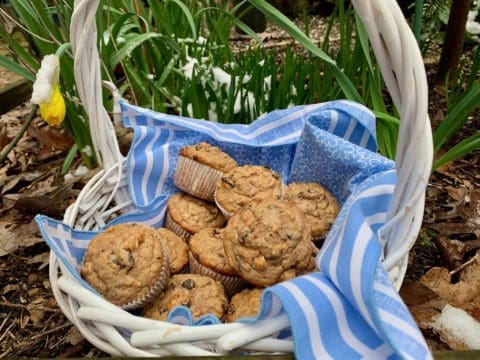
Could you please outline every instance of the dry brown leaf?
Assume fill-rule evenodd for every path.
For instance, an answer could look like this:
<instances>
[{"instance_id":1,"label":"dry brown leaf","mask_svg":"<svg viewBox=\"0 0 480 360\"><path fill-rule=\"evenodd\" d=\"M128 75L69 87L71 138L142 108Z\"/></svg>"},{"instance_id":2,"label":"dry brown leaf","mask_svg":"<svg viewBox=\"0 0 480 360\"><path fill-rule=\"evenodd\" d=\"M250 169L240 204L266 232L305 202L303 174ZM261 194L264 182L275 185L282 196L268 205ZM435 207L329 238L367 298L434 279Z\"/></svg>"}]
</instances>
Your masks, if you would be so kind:
<instances>
[{"instance_id":1,"label":"dry brown leaf","mask_svg":"<svg viewBox=\"0 0 480 360\"><path fill-rule=\"evenodd\" d=\"M405 282L400 291L400 295L407 305L418 326L426 333L430 333L430 326L434 318L440 314L443 307L446 303L439 295L424 285L418 282L409 282Z\"/></svg>"},{"instance_id":2,"label":"dry brown leaf","mask_svg":"<svg viewBox=\"0 0 480 360\"><path fill-rule=\"evenodd\" d=\"M20 286L17 284L9 284L5 286L2 291L2 294L7 294L8 292L15 291L19 290Z\"/></svg>"},{"instance_id":3,"label":"dry brown leaf","mask_svg":"<svg viewBox=\"0 0 480 360\"><path fill-rule=\"evenodd\" d=\"M45 311L44 311L40 309L30 309L29 312L30 315L30 319L34 325L38 324L39 323L44 319L45 315Z\"/></svg>"},{"instance_id":4,"label":"dry brown leaf","mask_svg":"<svg viewBox=\"0 0 480 360\"><path fill-rule=\"evenodd\" d=\"M80 333L76 327L72 327L64 338L72 345L76 345L81 342L84 338L82 334Z\"/></svg>"},{"instance_id":5,"label":"dry brown leaf","mask_svg":"<svg viewBox=\"0 0 480 360\"><path fill-rule=\"evenodd\" d=\"M29 247L43 241L43 240L39 234L38 228L34 220L29 223L24 225L22 224L15 223L12 218L8 217L0 220L0 257L13 252L20 247Z\"/></svg>"},{"instance_id":6,"label":"dry brown leaf","mask_svg":"<svg viewBox=\"0 0 480 360\"><path fill-rule=\"evenodd\" d=\"M452 284L449 270L446 268L442 268L436 267L431 269L420 279L420 283L426 286L435 292L453 306L465 309L469 307L474 299L480 296L480 262L477 258L467 266L463 270L460 274L460 280L456 283Z\"/></svg>"},{"instance_id":7,"label":"dry brown leaf","mask_svg":"<svg viewBox=\"0 0 480 360\"><path fill-rule=\"evenodd\" d=\"M65 200L75 197L78 191L72 190L72 184L68 183L59 187L53 192L47 195L31 196L24 196L18 199L14 206L14 208L26 214L35 215L39 213L55 217L61 217L61 216L69 205Z\"/></svg>"},{"instance_id":8,"label":"dry brown leaf","mask_svg":"<svg viewBox=\"0 0 480 360\"><path fill-rule=\"evenodd\" d=\"M43 175L41 172L37 171L33 171L31 172L24 172L20 174L16 175L13 175L8 177L6 182L3 186L0 194L4 194L13 189L22 181L30 183L31 182L39 178Z\"/></svg>"},{"instance_id":9,"label":"dry brown leaf","mask_svg":"<svg viewBox=\"0 0 480 360\"><path fill-rule=\"evenodd\" d=\"M50 257L50 252L45 252L41 254L39 254L27 260L27 263L31 264L35 264L39 263L40 264L38 268L38 270L41 270L47 266L48 266Z\"/></svg>"}]
</instances>

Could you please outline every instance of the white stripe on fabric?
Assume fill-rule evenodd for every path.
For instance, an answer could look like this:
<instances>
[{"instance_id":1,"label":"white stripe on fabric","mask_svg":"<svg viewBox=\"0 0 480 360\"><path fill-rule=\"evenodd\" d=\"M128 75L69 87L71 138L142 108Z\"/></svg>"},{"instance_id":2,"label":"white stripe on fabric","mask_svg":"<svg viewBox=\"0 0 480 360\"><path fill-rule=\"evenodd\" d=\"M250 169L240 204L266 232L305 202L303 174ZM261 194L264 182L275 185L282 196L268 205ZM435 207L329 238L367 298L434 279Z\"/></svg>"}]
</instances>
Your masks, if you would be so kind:
<instances>
[{"instance_id":1,"label":"white stripe on fabric","mask_svg":"<svg viewBox=\"0 0 480 360\"><path fill-rule=\"evenodd\" d=\"M309 300L305 295L297 286L292 283L285 282L281 285L287 289L290 293L296 300L299 305L304 311L305 314L309 314L305 318L307 322L307 326L309 330L310 337L309 341L311 345L313 350L313 354L319 359L332 359L325 347L321 336L318 321L314 307Z\"/></svg>"},{"instance_id":2,"label":"white stripe on fabric","mask_svg":"<svg viewBox=\"0 0 480 360\"><path fill-rule=\"evenodd\" d=\"M168 137L166 143L163 147L163 168L161 174L161 176L159 180L156 188L155 193L157 196L161 195L162 189L167 179L169 172L170 162L168 158L169 154L169 145L172 141L174 134L172 130L167 128L166 128L169 132Z\"/></svg>"},{"instance_id":3,"label":"white stripe on fabric","mask_svg":"<svg viewBox=\"0 0 480 360\"><path fill-rule=\"evenodd\" d=\"M392 297L392 292L393 294L397 294L393 289L384 285L377 281L375 281L374 284L374 290L375 290L389 297Z\"/></svg>"},{"instance_id":4,"label":"white stripe on fabric","mask_svg":"<svg viewBox=\"0 0 480 360\"><path fill-rule=\"evenodd\" d=\"M333 110L330 110L331 115L330 124L328 130L327 130L328 132L333 134L337 125L338 121L338 112Z\"/></svg>"},{"instance_id":5,"label":"white stripe on fabric","mask_svg":"<svg viewBox=\"0 0 480 360\"><path fill-rule=\"evenodd\" d=\"M387 214L387 212L380 212L373 215L369 216L365 218L365 221L371 226L378 224L384 224L386 220Z\"/></svg>"},{"instance_id":6,"label":"white stripe on fabric","mask_svg":"<svg viewBox=\"0 0 480 360\"><path fill-rule=\"evenodd\" d=\"M151 226L153 226L163 221L164 216L166 211L166 207L164 207L156 216L147 220L141 222L144 224Z\"/></svg>"},{"instance_id":7,"label":"white stripe on fabric","mask_svg":"<svg viewBox=\"0 0 480 360\"><path fill-rule=\"evenodd\" d=\"M271 309L270 316L275 317L273 316L278 316L283 311L283 307L281 302L276 295L272 294L272 305Z\"/></svg>"},{"instance_id":8,"label":"white stripe on fabric","mask_svg":"<svg viewBox=\"0 0 480 360\"><path fill-rule=\"evenodd\" d=\"M58 224L57 224L55 229L59 239L65 251L64 250L64 255L65 255L69 263L77 267L77 269L80 265L80 263L73 257L67 244L67 239L71 238L70 237L69 235L65 230L62 225Z\"/></svg>"},{"instance_id":9,"label":"white stripe on fabric","mask_svg":"<svg viewBox=\"0 0 480 360\"><path fill-rule=\"evenodd\" d=\"M308 108L307 110L303 108L275 121L262 126L248 134L244 134L234 129L204 126L196 122L192 123L191 121L176 117L172 117L167 115L161 115L165 118L170 118L177 123L184 124L190 128L202 129L202 132L209 133L213 131L218 139L227 140L233 140L229 137L221 135L224 134L232 134L244 140L250 140L256 138L261 135L274 129L295 121L301 121L302 117L308 112L310 112L322 106L322 104L315 104ZM268 142L264 145L270 144Z\"/></svg>"},{"instance_id":10,"label":"white stripe on fabric","mask_svg":"<svg viewBox=\"0 0 480 360\"><path fill-rule=\"evenodd\" d=\"M143 141L145 138L147 134L147 129L144 127L139 127L138 130L140 134L139 139L138 141L133 141L137 145L132 148L131 150L134 155L139 146ZM136 166L135 156L131 156L130 159L130 163L131 169L134 169ZM133 171L129 171L129 181L132 185L134 182L134 173ZM133 191L130 191L131 196L134 197L134 203L140 204L139 199L135 199L135 196L137 192ZM145 203L145 199L142 199L141 203Z\"/></svg>"},{"instance_id":11,"label":"white stripe on fabric","mask_svg":"<svg viewBox=\"0 0 480 360\"><path fill-rule=\"evenodd\" d=\"M394 351L391 346L387 343L384 343L373 351L373 352L367 355L363 356L363 359L367 360L367 359L371 360L372 359L386 359L394 353Z\"/></svg>"},{"instance_id":12,"label":"white stripe on fabric","mask_svg":"<svg viewBox=\"0 0 480 360\"><path fill-rule=\"evenodd\" d=\"M297 139L300 137L303 130L303 129L294 132L288 135L281 137L280 137L276 140L269 143L270 146L280 145L284 145L286 143L291 140Z\"/></svg>"},{"instance_id":13,"label":"white stripe on fabric","mask_svg":"<svg viewBox=\"0 0 480 360\"><path fill-rule=\"evenodd\" d=\"M357 125L357 121L352 117L350 119L349 125L343 137L344 139L349 140L354 130Z\"/></svg>"},{"instance_id":14,"label":"white stripe on fabric","mask_svg":"<svg viewBox=\"0 0 480 360\"><path fill-rule=\"evenodd\" d=\"M385 185L380 185L369 188L363 191L355 197L355 201L357 201L368 197L372 197L384 195L388 195L393 193L395 186L391 184L383 184Z\"/></svg>"},{"instance_id":15,"label":"white stripe on fabric","mask_svg":"<svg viewBox=\"0 0 480 360\"><path fill-rule=\"evenodd\" d=\"M369 353L374 351L364 344L358 339L350 328L348 323L346 314L343 306L342 301L339 296L328 287L316 278L310 275L308 275L303 278L314 284L322 293L328 300L333 308L339 329L343 339L352 349L361 354L367 357Z\"/></svg>"},{"instance_id":16,"label":"white stripe on fabric","mask_svg":"<svg viewBox=\"0 0 480 360\"><path fill-rule=\"evenodd\" d=\"M406 321L402 318L398 317L391 313L383 309L379 308L378 307L378 311L382 321L391 326L406 334L410 335L412 338L417 339L419 338L419 330Z\"/></svg>"},{"instance_id":17,"label":"white stripe on fabric","mask_svg":"<svg viewBox=\"0 0 480 360\"><path fill-rule=\"evenodd\" d=\"M363 222L357 231L357 234L353 244L352 254L355 254L350 258L352 259L349 267L350 271L350 284L353 294L353 295L361 313L362 313L366 320L372 328L374 330L378 333L376 326L365 303L362 292L362 262L365 257L365 252L370 239L373 235L371 229L367 223Z\"/></svg>"},{"instance_id":18,"label":"white stripe on fabric","mask_svg":"<svg viewBox=\"0 0 480 360\"><path fill-rule=\"evenodd\" d=\"M371 135L369 131L366 129L365 129L361 138L359 145L360 146L364 148L366 148Z\"/></svg>"},{"instance_id":19,"label":"white stripe on fabric","mask_svg":"<svg viewBox=\"0 0 480 360\"><path fill-rule=\"evenodd\" d=\"M147 192L148 188L148 183L153 167L153 147L156 143L160 137L162 133L162 129L158 127L154 128L155 133L153 137L150 141L145 148L146 160L143 177L142 179L141 186L143 201L143 203L146 203L149 197Z\"/></svg>"}]
</instances>

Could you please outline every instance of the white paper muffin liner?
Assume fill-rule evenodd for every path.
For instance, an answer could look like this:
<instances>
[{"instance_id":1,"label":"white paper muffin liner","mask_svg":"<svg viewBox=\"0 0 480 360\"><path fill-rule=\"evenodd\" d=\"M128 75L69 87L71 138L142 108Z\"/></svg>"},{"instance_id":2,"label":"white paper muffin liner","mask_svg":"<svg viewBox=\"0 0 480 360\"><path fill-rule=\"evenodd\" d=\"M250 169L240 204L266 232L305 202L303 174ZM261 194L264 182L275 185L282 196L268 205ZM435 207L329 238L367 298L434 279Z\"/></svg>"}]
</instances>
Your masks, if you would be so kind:
<instances>
[{"instance_id":1,"label":"white paper muffin liner","mask_svg":"<svg viewBox=\"0 0 480 360\"><path fill-rule=\"evenodd\" d=\"M214 271L200 263L190 251L189 254L189 269L190 273L204 275L208 276L216 280L220 281L223 285L226 293L228 297L230 297L241 290L247 286L247 282L238 276L227 276Z\"/></svg>"},{"instance_id":2,"label":"white paper muffin liner","mask_svg":"<svg viewBox=\"0 0 480 360\"><path fill-rule=\"evenodd\" d=\"M145 295L140 298L130 302L124 305L120 305L121 308L125 310L129 310L141 308L150 303L154 301L165 289L167 285L168 280L170 276L169 270L168 255L166 248L160 240L163 252L163 256L164 260L162 268L160 272L158 280L152 286Z\"/></svg>"},{"instance_id":3,"label":"white paper muffin liner","mask_svg":"<svg viewBox=\"0 0 480 360\"><path fill-rule=\"evenodd\" d=\"M216 205L220 210L224 216L227 220L232 216L235 214L226 210L221 206L217 200L216 195L216 190L215 188L214 197L214 201ZM281 190L281 194L279 200L283 200L286 189L286 184L282 183L284 182L282 180Z\"/></svg>"},{"instance_id":4,"label":"white paper muffin liner","mask_svg":"<svg viewBox=\"0 0 480 360\"><path fill-rule=\"evenodd\" d=\"M217 180L223 176L223 172L220 171L183 156L179 155L174 180L174 184L179 188L185 192L192 195L205 200L210 201L214 201L214 193Z\"/></svg>"},{"instance_id":5,"label":"white paper muffin liner","mask_svg":"<svg viewBox=\"0 0 480 360\"><path fill-rule=\"evenodd\" d=\"M164 227L172 231L184 239L188 242L189 238L193 235L184 229L173 220L169 214L168 210L164 220Z\"/></svg>"}]
</instances>

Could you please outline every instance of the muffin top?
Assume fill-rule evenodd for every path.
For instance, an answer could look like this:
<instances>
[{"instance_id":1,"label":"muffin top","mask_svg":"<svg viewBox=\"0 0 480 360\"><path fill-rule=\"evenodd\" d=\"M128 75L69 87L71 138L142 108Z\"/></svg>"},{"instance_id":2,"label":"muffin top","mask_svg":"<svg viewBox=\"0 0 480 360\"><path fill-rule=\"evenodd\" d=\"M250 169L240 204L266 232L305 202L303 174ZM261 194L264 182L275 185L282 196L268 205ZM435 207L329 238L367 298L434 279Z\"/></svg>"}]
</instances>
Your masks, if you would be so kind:
<instances>
[{"instance_id":1,"label":"muffin top","mask_svg":"<svg viewBox=\"0 0 480 360\"><path fill-rule=\"evenodd\" d=\"M282 181L279 174L265 167L253 165L248 165L235 168L225 174L222 178L217 181L215 197L216 202L227 212L233 214L251 202L259 202L267 198L271 197L279 199L282 195Z\"/></svg>"},{"instance_id":2,"label":"muffin top","mask_svg":"<svg viewBox=\"0 0 480 360\"><path fill-rule=\"evenodd\" d=\"M339 206L336 200L329 191L319 184L315 183L290 183L287 188L284 196L285 200L290 200L306 214L306 222L311 226L312 236L313 239L318 239L324 237L332 225L339 212Z\"/></svg>"},{"instance_id":3,"label":"muffin top","mask_svg":"<svg viewBox=\"0 0 480 360\"><path fill-rule=\"evenodd\" d=\"M189 195L184 193L176 193L169 198L168 205L168 212L173 221L188 232L193 234L207 227L222 227L225 223L225 219L220 210L215 205Z\"/></svg>"},{"instance_id":4,"label":"muffin top","mask_svg":"<svg viewBox=\"0 0 480 360\"><path fill-rule=\"evenodd\" d=\"M191 310L193 318L197 319L205 315L211 314L221 318L224 314L228 305L228 302L224 292L223 285L219 282L206 276L191 274L179 274L171 277L168 282L167 289L164 294L148 305L144 309L144 316L159 320L166 320L170 311L179 306L185 306Z\"/></svg>"},{"instance_id":5,"label":"muffin top","mask_svg":"<svg viewBox=\"0 0 480 360\"><path fill-rule=\"evenodd\" d=\"M112 226L95 236L90 242L81 269L81 274L85 280L102 294L109 301L117 305L124 305L144 298L149 292L153 285L160 281L162 277L168 278L168 263L165 249L157 231L152 228L139 224L129 223Z\"/></svg>"},{"instance_id":6,"label":"muffin top","mask_svg":"<svg viewBox=\"0 0 480 360\"><path fill-rule=\"evenodd\" d=\"M268 199L258 204L250 204L242 209L230 219L227 226L223 231L224 245L227 261L241 277L252 284L262 287L268 286L294 277L300 274L314 270L315 265L314 256L316 249L311 240L311 230L305 219L304 213L291 202L272 199Z\"/></svg>"},{"instance_id":7,"label":"muffin top","mask_svg":"<svg viewBox=\"0 0 480 360\"><path fill-rule=\"evenodd\" d=\"M244 290L234 295L231 300L229 304L225 318L226 322L233 322L241 318L249 317L253 317L257 316L260 308L261 300L263 289L244 289Z\"/></svg>"},{"instance_id":8,"label":"muffin top","mask_svg":"<svg viewBox=\"0 0 480 360\"><path fill-rule=\"evenodd\" d=\"M236 276L236 271L226 262L223 243L223 239L221 235L221 230L213 228L206 228L197 233L190 238L189 243L190 250L194 257L204 266L214 271L227 276Z\"/></svg>"},{"instance_id":9,"label":"muffin top","mask_svg":"<svg viewBox=\"0 0 480 360\"><path fill-rule=\"evenodd\" d=\"M205 142L198 143L199 144L183 148L179 153L180 155L222 172L226 172L236 167L237 166L237 162L227 154L223 152L220 148L213 146Z\"/></svg>"},{"instance_id":10,"label":"muffin top","mask_svg":"<svg viewBox=\"0 0 480 360\"><path fill-rule=\"evenodd\" d=\"M156 230L158 231L160 237L164 242L165 247L167 251L169 263L170 274L175 274L182 270L186 266L188 262L188 247L184 240L179 236L171 231L165 228L161 228Z\"/></svg>"}]
</instances>

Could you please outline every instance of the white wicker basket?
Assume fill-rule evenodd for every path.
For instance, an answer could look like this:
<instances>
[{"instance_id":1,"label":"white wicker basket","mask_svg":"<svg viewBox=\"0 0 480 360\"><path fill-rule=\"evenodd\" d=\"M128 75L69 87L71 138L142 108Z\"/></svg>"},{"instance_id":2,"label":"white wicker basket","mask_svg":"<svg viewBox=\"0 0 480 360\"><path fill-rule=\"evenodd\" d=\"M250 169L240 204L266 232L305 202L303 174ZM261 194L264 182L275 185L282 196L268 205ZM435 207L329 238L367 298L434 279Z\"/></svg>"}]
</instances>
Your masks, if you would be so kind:
<instances>
[{"instance_id":1,"label":"white wicker basket","mask_svg":"<svg viewBox=\"0 0 480 360\"><path fill-rule=\"evenodd\" d=\"M409 251L420 229L424 207L424 197L432 160L432 138L427 109L427 82L422 58L415 39L395 0L352 0L355 9L364 23L390 94L400 113L401 120L396 161L397 181L385 226L380 231L379 237L384 244L383 263L398 290L406 272ZM224 354L239 347L269 353L293 351L293 341L273 339L270 335L288 326L288 320L285 315L272 319L249 324L232 323L199 327L181 326L134 316L120 309L85 289L70 276L68 271L52 251L50 262L50 278L53 291L58 304L67 317L94 346L115 356L209 355ZM124 160L119 150L113 126L102 104L100 64L96 43L96 32L95 15L100 0L76 0L71 25L71 41L74 53L75 77L81 101L87 112L97 157L104 169L88 182L73 205L66 211L64 222L78 229L91 230L103 226L112 213L129 211L131 203L127 189ZM134 333L129 342L122 334L127 330Z\"/></svg>"}]
</instances>

